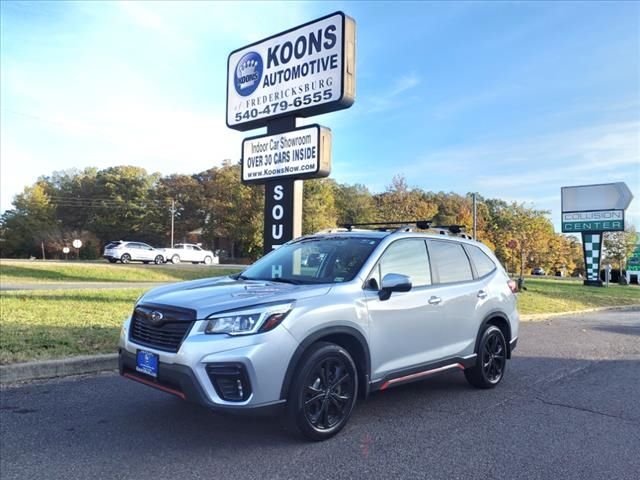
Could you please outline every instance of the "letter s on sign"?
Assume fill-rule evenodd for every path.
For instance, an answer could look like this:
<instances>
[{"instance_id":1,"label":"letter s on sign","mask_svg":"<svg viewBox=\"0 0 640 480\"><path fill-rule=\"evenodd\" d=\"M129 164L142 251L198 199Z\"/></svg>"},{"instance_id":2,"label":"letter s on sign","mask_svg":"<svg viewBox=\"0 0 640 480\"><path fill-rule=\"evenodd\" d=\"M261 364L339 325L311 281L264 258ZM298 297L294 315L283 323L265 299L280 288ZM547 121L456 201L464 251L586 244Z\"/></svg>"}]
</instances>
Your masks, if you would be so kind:
<instances>
[{"instance_id":1,"label":"letter s on sign","mask_svg":"<svg viewBox=\"0 0 640 480\"><path fill-rule=\"evenodd\" d=\"M274 197L273 195L274 200L282 200L283 198L283 186L281 185L276 185L274 188Z\"/></svg>"}]
</instances>

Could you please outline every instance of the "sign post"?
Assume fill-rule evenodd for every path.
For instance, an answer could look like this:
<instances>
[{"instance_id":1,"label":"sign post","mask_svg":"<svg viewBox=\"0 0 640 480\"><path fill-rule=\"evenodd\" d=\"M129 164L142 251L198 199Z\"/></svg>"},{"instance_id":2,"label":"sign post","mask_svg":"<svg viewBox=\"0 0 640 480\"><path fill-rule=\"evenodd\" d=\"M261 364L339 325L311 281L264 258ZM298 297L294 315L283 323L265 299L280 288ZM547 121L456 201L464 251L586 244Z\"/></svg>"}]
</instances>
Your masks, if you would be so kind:
<instances>
[{"instance_id":1,"label":"sign post","mask_svg":"<svg viewBox=\"0 0 640 480\"><path fill-rule=\"evenodd\" d=\"M331 167L331 130L317 125L296 127L296 119L349 108L355 100L355 21L341 12L336 12L236 50L229 55L227 73L227 102L226 121L228 128L244 131L267 126L267 134L243 140L241 181L246 184L265 184L264 254L302 234L302 179L328 177Z\"/></svg>"},{"instance_id":2,"label":"sign post","mask_svg":"<svg viewBox=\"0 0 640 480\"><path fill-rule=\"evenodd\" d=\"M584 285L603 286L599 276L604 232L611 231L623 231L625 227L624 220L624 212L634 197L624 181L615 183L564 187L561 188L562 218L562 233L581 233L586 275Z\"/></svg>"}]
</instances>

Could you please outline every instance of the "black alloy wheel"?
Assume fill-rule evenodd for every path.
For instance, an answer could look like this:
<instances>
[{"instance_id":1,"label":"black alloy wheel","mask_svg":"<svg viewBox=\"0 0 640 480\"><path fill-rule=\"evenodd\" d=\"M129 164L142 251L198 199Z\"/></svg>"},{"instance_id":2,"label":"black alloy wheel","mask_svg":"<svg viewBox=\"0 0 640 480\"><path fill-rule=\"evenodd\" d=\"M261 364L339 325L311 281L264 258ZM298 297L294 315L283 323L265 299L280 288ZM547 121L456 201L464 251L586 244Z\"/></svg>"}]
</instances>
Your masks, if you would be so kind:
<instances>
[{"instance_id":1,"label":"black alloy wheel","mask_svg":"<svg viewBox=\"0 0 640 480\"><path fill-rule=\"evenodd\" d=\"M343 420L355 393L355 384L354 379L341 358L337 357L330 357L315 366L311 373L307 378L304 395L304 411L307 419L313 427L319 430L327 430L334 427Z\"/></svg>"},{"instance_id":2,"label":"black alloy wheel","mask_svg":"<svg viewBox=\"0 0 640 480\"><path fill-rule=\"evenodd\" d=\"M312 346L302 361L302 365L293 383L289 399L290 419L300 432L308 439L318 441L327 439L335 435L342 429L349 419L356 401L358 384L357 371L353 360L347 351L338 345L324 342L320 342Z\"/></svg>"},{"instance_id":3,"label":"black alloy wheel","mask_svg":"<svg viewBox=\"0 0 640 480\"><path fill-rule=\"evenodd\" d=\"M466 378L469 383L475 387L484 389L493 388L503 379L506 366L507 354L507 345L502 331L497 327L493 325L488 325L482 333L477 352L476 364L472 368L467 368L464 372Z\"/></svg>"},{"instance_id":4,"label":"black alloy wheel","mask_svg":"<svg viewBox=\"0 0 640 480\"><path fill-rule=\"evenodd\" d=\"M490 383L498 383L502 377L506 361L506 351L503 337L495 332L493 332L487 337L482 354L482 366L485 376Z\"/></svg>"}]
</instances>

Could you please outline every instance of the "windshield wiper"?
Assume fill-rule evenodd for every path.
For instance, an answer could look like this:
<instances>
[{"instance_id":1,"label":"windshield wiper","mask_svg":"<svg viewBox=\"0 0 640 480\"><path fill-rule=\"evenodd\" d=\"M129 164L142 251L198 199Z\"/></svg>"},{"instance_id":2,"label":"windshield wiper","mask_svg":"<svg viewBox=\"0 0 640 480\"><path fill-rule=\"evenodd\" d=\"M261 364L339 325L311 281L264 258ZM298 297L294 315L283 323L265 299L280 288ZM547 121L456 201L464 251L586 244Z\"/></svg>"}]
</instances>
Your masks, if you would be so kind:
<instances>
[{"instance_id":1,"label":"windshield wiper","mask_svg":"<svg viewBox=\"0 0 640 480\"><path fill-rule=\"evenodd\" d=\"M248 277L247 277L242 274L238 274L236 275L232 275L231 278L233 278L237 280L255 280L255 279Z\"/></svg>"},{"instance_id":2,"label":"windshield wiper","mask_svg":"<svg viewBox=\"0 0 640 480\"><path fill-rule=\"evenodd\" d=\"M264 280L274 282L287 283L295 285L299 285L302 283L301 282L294 280L285 278L281 278L277 277L277 278L264 279Z\"/></svg>"}]
</instances>

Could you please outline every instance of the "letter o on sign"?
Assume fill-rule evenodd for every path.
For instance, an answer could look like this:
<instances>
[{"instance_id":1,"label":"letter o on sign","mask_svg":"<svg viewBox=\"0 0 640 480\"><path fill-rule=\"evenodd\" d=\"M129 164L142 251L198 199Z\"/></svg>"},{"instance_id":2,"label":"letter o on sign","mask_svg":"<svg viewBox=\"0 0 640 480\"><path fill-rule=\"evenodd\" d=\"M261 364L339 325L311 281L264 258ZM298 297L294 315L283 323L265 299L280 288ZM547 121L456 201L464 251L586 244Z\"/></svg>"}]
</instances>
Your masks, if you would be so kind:
<instances>
[{"instance_id":1,"label":"letter o on sign","mask_svg":"<svg viewBox=\"0 0 640 480\"><path fill-rule=\"evenodd\" d=\"M279 220L283 218L284 210L282 206L283 205L277 204L273 207L272 211L272 215L275 220Z\"/></svg>"}]
</instances>

